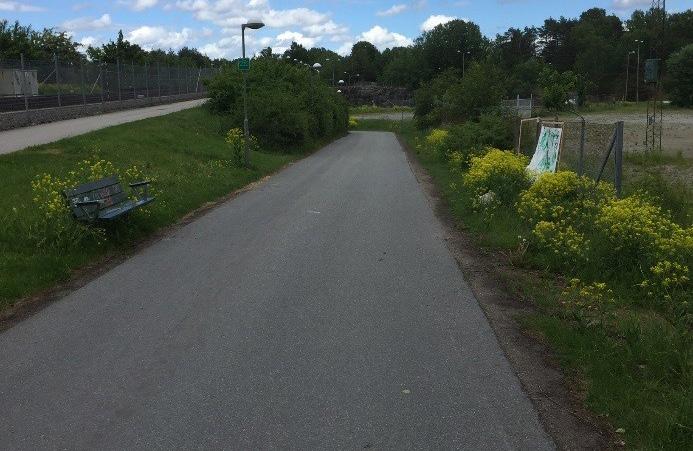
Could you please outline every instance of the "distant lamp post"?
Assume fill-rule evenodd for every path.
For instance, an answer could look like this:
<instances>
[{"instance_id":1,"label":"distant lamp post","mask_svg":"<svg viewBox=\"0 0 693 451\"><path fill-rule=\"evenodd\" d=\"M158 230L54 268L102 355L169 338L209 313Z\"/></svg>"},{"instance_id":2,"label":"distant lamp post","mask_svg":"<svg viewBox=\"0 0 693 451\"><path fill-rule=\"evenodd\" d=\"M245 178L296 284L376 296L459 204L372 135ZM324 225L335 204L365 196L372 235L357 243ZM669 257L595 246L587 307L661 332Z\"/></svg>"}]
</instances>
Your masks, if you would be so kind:
<instances>
[{"instance_id":1,"label":"distant lamp post","mask_svg":"<svg viewBox=\"0 0 693 451\"><path fill-rule=\"evenodd\" d=\"M247 83L247 71L243 71L243 95L244 117L244 149L245 163L246 167L250 167L250 150L248 143L250 138L247 108L247 91L246 87ZM242 32L242 56L244 60L246 57L245 42L245 38L244 36L246 28L256 30L265 26L261 21L249 21L248 23L242 24L241 28Z\"/></svg>"},{"instance_id":2,"label":"distant lamp post","mask_svg":"<svg viewBox=\"0 0 693 451\"><path fill-rule=\"evenodd\" d=\"M629 59L632 54L635 54L635 51L629 51L627 55L626 77L626 79L625 94L624 101L628 102L629 75L629 68L630 66Z\"/></svg>"},{"instance_id":3,"label":"distant lamp post","mask_svg":"<svg viewBox=\"0 0 693 451\"><path fill-rule=\"evenodd\" d=\"M643 42L642 40L637 40L637 39L633 42L637 43L637 56L636 77L636 103L640 102L639 101L639 76L640 68L639 70L640 58L640 44L644 43Z\"/></svg>"},{"instance_id":4,"label":"distant lamp post","mask_svg":"<svg viewBox=\"0 0 693 451\"><path fill-rule=\"evenodd\" d=\"M463 65L462 69L463 69L462 74L464 77L465 71L466 59L466 55L470 55L470 51L465 51L457 50L457 53L461 53L462 55L462 59Z\"/></svg>"}]
</instances>

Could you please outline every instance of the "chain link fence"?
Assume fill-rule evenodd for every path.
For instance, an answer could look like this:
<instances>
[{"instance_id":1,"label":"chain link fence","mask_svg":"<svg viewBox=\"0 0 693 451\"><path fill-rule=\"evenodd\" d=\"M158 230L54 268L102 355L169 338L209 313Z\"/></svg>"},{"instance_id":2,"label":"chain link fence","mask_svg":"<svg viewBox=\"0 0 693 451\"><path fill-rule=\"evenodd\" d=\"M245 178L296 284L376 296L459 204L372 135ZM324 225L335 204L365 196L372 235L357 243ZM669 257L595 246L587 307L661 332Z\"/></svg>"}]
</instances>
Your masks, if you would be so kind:
<instances>
[{"instance_id":1,"label":"chain link fence","mask_svg":"<svg viewBox=\"0 0 693 451\"><path fill-rule=\"evenodd\" d=\"M203 68L176 66L168 66L157 63L146 63L142 65L119 61L114 64L100 63L83 60L79 62L62 62L55 58L51 60L34 60L23 58L19 60L9 60L0 58L0 112L6 112L65 106L157 97L195 93L204 93L206 89L204 82L218 71L214 68Z\"/></svg>"},{"instance_id":2,"label":"chain link fence","mask_svg":"<svg viewBox=\"0 0 693 451\"><path fill-rule=\"evenodd\" d=\"M603 124L579 120L575 121L562 121L563 145L559 155L558 170L569 170L594 179L613 183L619 195L622 189L623 157L623 122L618 122L611 124ZM520 121L518 137L516 143L516 151L531 158L535 150L542 121L539 117Z\"/></svg>"}]
</instances>

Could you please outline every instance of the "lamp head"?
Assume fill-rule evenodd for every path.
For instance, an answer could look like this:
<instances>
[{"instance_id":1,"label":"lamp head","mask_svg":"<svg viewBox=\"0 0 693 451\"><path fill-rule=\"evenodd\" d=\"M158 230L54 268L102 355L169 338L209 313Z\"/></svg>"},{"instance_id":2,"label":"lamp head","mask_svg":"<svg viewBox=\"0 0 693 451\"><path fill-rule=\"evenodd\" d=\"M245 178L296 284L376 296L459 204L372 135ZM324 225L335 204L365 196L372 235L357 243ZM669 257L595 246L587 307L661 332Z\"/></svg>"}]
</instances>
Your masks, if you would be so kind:
<instances>
[{"instance_id":1,"label":"lamp head","mask_svg":"<svg viewBox=\"0 0 693 451\"><path fill-rule=\"evenodd\" d=\"M259 29L265 26L265 25L262 21L258 20L252 20L247 23L242 25L243 28L258 29Z\"/></svg>"}]
</instances>

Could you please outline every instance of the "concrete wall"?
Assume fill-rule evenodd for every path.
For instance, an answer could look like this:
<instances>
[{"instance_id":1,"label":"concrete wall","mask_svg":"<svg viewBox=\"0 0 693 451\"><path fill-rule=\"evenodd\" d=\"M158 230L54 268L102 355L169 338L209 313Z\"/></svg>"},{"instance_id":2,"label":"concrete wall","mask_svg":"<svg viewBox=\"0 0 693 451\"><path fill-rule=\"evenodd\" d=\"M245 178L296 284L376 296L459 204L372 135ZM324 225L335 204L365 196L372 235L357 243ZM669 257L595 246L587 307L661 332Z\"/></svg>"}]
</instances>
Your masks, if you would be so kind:
<instances>
[{"instance_id":1,"label":"concrete wall","mask_svg":"<svg viewBox=\"0 0 693 451\"><path fill-rule=\"evenodd\" d=\"M115 111L152 106L202 98L206 97L206 93L192 93L160 97L155 97L81 105L58 107L14 112L0 113L0 131L57 121L101 114Z\"/></svg>"}]
</instances>

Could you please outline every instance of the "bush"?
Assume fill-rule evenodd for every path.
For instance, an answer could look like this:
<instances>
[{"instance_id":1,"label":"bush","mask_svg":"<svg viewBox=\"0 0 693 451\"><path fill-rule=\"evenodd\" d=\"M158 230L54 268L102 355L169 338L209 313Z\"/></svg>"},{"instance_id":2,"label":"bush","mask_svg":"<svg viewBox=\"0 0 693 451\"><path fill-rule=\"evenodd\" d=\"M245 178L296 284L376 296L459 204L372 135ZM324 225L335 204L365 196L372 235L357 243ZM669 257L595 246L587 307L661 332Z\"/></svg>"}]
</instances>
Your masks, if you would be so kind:
<instances>
[{"instance_id":1,"label":"bush","mask_svg":"<svg viewBox=\"0 0 693 451\"><path fill-rule=\"evenodd\" d=\"M464 185L480 199L484 196L483 203L491 202L497 205L512 205L521 191L529 186L530 180L525 168L529 160L524 156L508 151L504 151L497 149L489 149L485 155L472 157L470 168L463 180Z\"/></svg>"},{"instance_id":2,"label":"bush","mask_svg":"<svg viewBox=\"0 0 693 451\"><path fill-rule=\"evenodd\" d=\"M469 165L471 157L482 154L487 147L496 148L511 148L513 144L513 136L512 123L507 117L494 114L484 114L479 118L478 122L469 121L459 125L453 126L448 129L449 133L446 139L445 146L448 152L458 152L459 154L456 159L459 165L456 169L465 170Z\"/></svg>"},{"instance_id":3,"label":"bush","mask_svg":"<svg viewBox=\"0 0 693 451\"><path fill-rule=\"evenodd\" d=\"M666 63L668 74L666 82L667 88L673 102L680 106L693 106L693 44L689 44L671 55L668 59Z\"/></svg>"},{"instance_id":4,"label":"bush","mask_svg":"<svg viewBox=\"0 0 693 451\"><path fill-rule=\"evenodd\" d=\"M519 214L531 225L535 225L541 221L549 221L566 220L583 228L592 223L602 204L613 199L615 194L613 186L601 181L597 186L592 179L584 176L580 177L575 173L568 170L555 173L544 173L525 191L521 195L517 206Z\"/></svg>"},{"instance_id":5,"label":"bush","mask_svg":"<svg viewBox=\"0 0 693 451\"><path fill-rule=\"evenodd\" d=\"M564 171L563 172L542 174L534 184L521 194L517 206L518 213L532 228L532 238L541 248L547 250L548 262L557 267L573 266L588 260L590 252L590 243L589 236L596 217L604 203L614 198L614 187L602 182L597 186L591 178L577 176L574 172Z\"/></svg>"},{"instance_id":6,"label":"bush","mask_svg":"<svg viewBox=\"0 0 693 451\"><path fill-rule=\"evenodd\" d=\"M348 126L348 108L344 99L309 69L280 60L269 58L258 58L253 60L251 69L248 73L247 78L249 123L253 134L267 148L285 151L292 147L300 147L327 138L345 133ZM243 128L243 99L242 94L243 76L236 66L226 66L222 72L207 83L210 98L208 105L212 112L229 116L234 127Z\"/></svg>"}]
</instances>

